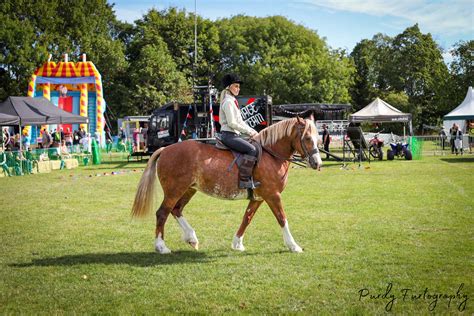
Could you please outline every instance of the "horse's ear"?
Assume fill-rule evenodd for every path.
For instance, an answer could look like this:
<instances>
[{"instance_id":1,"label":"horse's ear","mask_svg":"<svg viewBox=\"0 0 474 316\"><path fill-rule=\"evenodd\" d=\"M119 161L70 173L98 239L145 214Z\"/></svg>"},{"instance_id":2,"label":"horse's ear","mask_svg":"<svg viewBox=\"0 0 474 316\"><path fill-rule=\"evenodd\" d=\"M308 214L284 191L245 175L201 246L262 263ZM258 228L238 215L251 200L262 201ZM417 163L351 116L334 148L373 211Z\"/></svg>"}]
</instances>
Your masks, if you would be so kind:
<instances>
[{"instance_id":1,"label":"horse's ear","mask_svg":"<svg viewBox=\"0 0 474 316\"><path fill-rule=\"evenodd\" d=\"M298 115L295 117L297 118L297 122L300 124L303 124L304 126L305 122L303 118L302 118Z\"/></svg>"}]
</instances>

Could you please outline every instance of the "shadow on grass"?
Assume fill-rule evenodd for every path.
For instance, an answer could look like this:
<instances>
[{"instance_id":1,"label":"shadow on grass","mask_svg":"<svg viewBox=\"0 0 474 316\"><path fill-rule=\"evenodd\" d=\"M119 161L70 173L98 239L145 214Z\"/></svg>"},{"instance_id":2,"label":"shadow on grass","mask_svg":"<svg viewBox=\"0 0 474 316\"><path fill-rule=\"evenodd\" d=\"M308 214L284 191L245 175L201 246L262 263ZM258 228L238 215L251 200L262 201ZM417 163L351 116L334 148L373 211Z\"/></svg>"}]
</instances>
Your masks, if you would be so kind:
<instances>
[{"instance_id":1,"label":"shadow on grass","mask_svg":"<svg viewBox=\"0 0 474 316\"><path fill-rule=\"evenodd\" d=\"M474 162L474 157L463 157L461 158L455 157L451 158L441 158L442 161L449 163L459 163Z\"/></svg>"},{"instance_id":2,"label":"shadow on grass","mask_svg":"<svg viewBox=\"0 0 474 316\"><path fill-rule=\"evenodd\" d=\"M173 252L164 256L154 252L133 252L111 253L90 253L47 258L34 259L29 263L13 263L8 266L19 268L53 266L67 266L95 264L118 265L124 264L134 266L144 267L175 264L200 263L208 263L218 261L216 259L234 256L245 256L268 255L268 253L226 252L221 251L213 252L207 252L182 250ZM283 254L288 253L288 251L276 251L272 254Z\"/></svg>"},{"instance_id":3,"label":"shadow on grass","mask_svg":"<svg viewBox=\"0 0 474 316\"><path fill-rule=\"evenodd\" d=\"M217 258L227 256L227 254L209 255L204 252L192 251L177 251L166 255L162 255L152 252L133 252L111 253L90 253L38 259L32 259L32 263L18 263L10 264L10 266L19 268L39 266L69 266L80 265L97 264L118 265L123 264L142 267L174 264L193 263L203 263L215 261Z\"/></svg>"}]
</instances>

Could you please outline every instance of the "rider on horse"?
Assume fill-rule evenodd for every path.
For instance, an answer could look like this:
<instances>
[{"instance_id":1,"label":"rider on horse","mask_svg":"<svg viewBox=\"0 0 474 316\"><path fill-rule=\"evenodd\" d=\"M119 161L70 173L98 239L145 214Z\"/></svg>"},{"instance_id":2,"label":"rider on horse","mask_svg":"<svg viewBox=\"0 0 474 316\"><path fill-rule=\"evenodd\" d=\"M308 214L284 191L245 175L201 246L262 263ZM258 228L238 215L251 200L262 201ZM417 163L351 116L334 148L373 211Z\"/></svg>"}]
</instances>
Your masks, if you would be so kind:
<instances>
[{"instance_id":1,"label":"rider on horse","mask_svg":"<svg viewBox=\"0 0 474 316\"><path fill-rule=\"evenodd\" d=\"M259 133L249 126L242 118L238 103L235 97L239 94L240 86L243 82L236 74L231 73L225 75L222 81L224 88L220 96L220 102L219 119L221 126L221 139L222 143L231 149L243 154L242 161L240 168L239 188L244 189L253 189L259 186L260 182L254 182L252 178L252 172L257 160L257 151L254 145L238 136L242 133L253 137Z\"/></svg>"}]
</instances>

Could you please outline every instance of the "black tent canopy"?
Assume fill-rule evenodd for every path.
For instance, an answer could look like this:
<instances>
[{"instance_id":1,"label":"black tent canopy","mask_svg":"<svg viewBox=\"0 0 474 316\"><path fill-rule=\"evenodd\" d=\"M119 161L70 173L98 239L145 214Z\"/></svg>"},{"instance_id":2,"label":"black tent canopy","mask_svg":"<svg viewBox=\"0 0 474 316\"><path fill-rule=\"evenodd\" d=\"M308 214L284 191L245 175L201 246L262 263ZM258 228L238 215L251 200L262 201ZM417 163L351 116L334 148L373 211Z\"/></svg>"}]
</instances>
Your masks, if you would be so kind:
<instances>
[{"instance_id":1,"label":"black tent canopy","mask_svg":"<svg viewBox=\"0 0 474 316\"><path fill-rule=\"evenodd\" d=\"M278 117L282 118L287 117L293 117L297 115L305 118L312 114L319 119L336 119L335 116L339 117L338 119L343 119L345 113L349 111L353 107L349 104L336 104L314 103L302 103L300 104L289 104L273 105L272 108L273 114L278 121Z\"/></svg>"},{"instance_id":2,"label":"black tent canopy","mask_svg":"<svg viewBox=\"0 0 474 316\"><path fill-rule=\"evenodd\" d=\"M18 125L20 121L19 117L6 114L2 113L0 113L0 125Z\"/></svg>"},{"instance_id":3,"label":"black tent canopy","mask_svg":"<svg viewBox=\"0 0 474 316\"><path fill-rule=\"evenodd\" d=\"M10 96L2 103L0 103L0 114L2 113L19 118L19 124L24 125L60 124L88 124L88 118L73 114L65 111L57 107L47 99L43 98L19 97Z\"/></svg>"}]
</instances>

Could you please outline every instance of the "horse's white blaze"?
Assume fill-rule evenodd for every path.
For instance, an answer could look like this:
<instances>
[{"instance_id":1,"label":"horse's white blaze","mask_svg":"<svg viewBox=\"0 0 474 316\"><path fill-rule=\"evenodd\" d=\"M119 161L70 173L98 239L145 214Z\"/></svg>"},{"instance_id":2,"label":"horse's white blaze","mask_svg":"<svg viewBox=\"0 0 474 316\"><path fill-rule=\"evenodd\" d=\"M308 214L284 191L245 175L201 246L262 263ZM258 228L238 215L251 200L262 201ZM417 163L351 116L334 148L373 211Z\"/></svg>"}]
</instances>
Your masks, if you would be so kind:
<instances>
[{"instance_id":1,"label":"horse's white blaze","mask_svg":"<svg viewBox=\"0 0 474 316\"><path fill-rule=\"evenodd\" d=\"M163 239L161 234L158 234L158 236L155 241L155 250L161 254L167 254L171 253L171 249L167 248L165 243Z\"/></svg>"},{"instance_id":2,"label":"horse's white blaze","mask_svg":"<svg viewBox=\"0 0 474 316\"><path fill-rule=\"evenodd\" d=\"M241 251L245 251L245 248L243 244L243 236L239 237L238 236L234 236L233 238L232 245L232 249Z\"/></svg>"},{"instance_id":3,"label":"horse's white blaze","mask_svg":"<svg viewBox=\"0 0 474 316\"><path fill-rule=\"evenodd\" d=\"M322 164L322 160L319 152L318 150L318 153L314 154L313 157L316 162L317 162L319 168L320 167L321 167L323 163Z\"/></svg>"},{"instance_id":4,"label":"horse's white blaze","mask_svg":"<svg viewBox=\"0 0 474 316\"><path fill-rule=\"evenodd\" d=\"M312 156L314 160L318 165L318 167L319 169L322 165L322 160L318 149L318 152L312 155ZM317 136L313 135L315 136L312 136L314 146L316 146L313 148L317 148L318 140Z\"/></svg>"},{"instance_id":5,"label":"horse's white blaze","mask_svg":"<svg viewBox=\"0 0 474 316\"><path fill-rule=\"evenodd\" d=\"M197 248L197 244L198 246L199 242L196 235L194 230L184 217L185 216L181 216L176 218L183 232L183 237L182 235L183 240L187 243L194 244L193 247Z\"/></svg>"},{"instance_id":6,"label":"horse's white blaze","mask_svg":"<svg viewBox=\"0 0 474 316\"><path fill-rule=\"evenodd\" d=\"M295 252L303 252L302 248L296 243L289 229L288 221L286 219L284 227L282 228L283 234L283 238L285 243L290 250L290 251Z\"/></svg>"}]
</instances>

